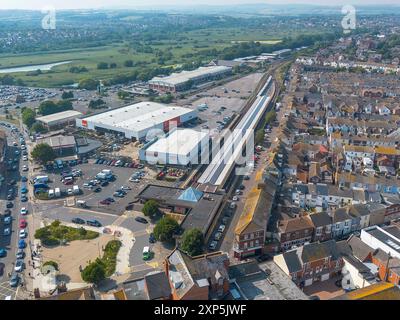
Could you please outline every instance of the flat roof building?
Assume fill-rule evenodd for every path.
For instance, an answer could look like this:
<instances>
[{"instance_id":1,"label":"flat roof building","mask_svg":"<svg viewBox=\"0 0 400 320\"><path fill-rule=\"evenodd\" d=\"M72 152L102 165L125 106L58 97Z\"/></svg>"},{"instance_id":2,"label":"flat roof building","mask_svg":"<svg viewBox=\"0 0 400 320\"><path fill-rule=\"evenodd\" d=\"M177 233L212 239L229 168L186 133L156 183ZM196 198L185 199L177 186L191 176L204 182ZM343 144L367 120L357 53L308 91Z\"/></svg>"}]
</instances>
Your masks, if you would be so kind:
<instances>
[{"instance_id":1,"label":"flat roof building","mask_svg":"<svg viewBox=\"0 0 400 320\"><path fill-rule=\"evenodd\" d=\"M40 122L43 126L50 130L57 129L61 128L67 125L75 124L76 119L82 116L82 113L74 110L67 110L69 111L65 111L52 114L36 118L36 121Z\"/></svg>"},{"instance_id":2,"label":"flat roof building","mask_svg":"<svg viewBox=\"0 0 400 320\"><path fill-rule=\"evenodd\" d=\"M140 102L135 104L112 110L85 118L76 120L77 127L104 132L108 132L122 135L129 139L144 140L150 140L162 132L168 132L170 128L178 126L186 122L191 121L197 118L197 111L186 108L174 106L167 106L159 103L149 102ZM151 137L146 137L150 130L154 130L151 135Z\"/></svg>"},{"instance_id":3,"label":"flat roof building","mask_svg":"<svg viewBox=\"0 0 400 320\"><path fill-rule=\"evenodd\" d=\"M76 154L77 150L76 142L74 136L66 136L58 135L40 139L37 140L37 143L44 143L49 145L55 152L58 156L65 156L72 155Z\"/></svg>"},{"instance_id":4,"label":"flat roof building","mask_svg":"<svg viewBox=\"0 0 400 320\"><path fill-rule=\"evenodd\" d=\"M175 92L190 89L190 84L196 84L205 82L213 80L224 76L231 73L232 68L227 66L210 66L206 67L200 67L197 69L189 71L184 71L177 73L172 73L171 75L163 77L155 77L149 81L149 87L152 89L165 92Z\"/></svg>"},{"instance_id":5,"label":"flat roof building","mask_svg":"<svg viewBox=\"0 0 400 320\"><path fill-rule=\"evenodd\" d=\"M200 157L202 150L208 150L209 142L209 134L205 132L188 129L175 129L164 136L145 145L139 152L139 156L140 160L148 162L152 164L168 164L181 165L185 166L189 164L199 164L202 157Z\"/></svg>"}]
</instances>

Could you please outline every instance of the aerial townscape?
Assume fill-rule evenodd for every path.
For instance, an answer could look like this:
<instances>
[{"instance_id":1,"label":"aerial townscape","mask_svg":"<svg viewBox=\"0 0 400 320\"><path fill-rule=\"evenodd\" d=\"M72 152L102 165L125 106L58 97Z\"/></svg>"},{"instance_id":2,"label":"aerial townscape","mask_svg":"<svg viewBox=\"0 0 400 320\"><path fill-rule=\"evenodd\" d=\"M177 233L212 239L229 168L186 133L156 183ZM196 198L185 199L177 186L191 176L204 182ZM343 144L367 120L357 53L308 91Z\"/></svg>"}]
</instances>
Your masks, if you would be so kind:
<instances>
[{"instance_id":1,"label":"aerial townscape","mask_svg":"<svg viewBox=\"0 0 400 320\"><path fill-rule=\"evenodd\" d=\"M85 1L55 2L55 7L45 7L40 0L30 2L3 0L0 9L0 300L206 300L210 301L291 300L400 300L400 5L394 2L327 6L325 1L279 2L254 4L198 1L184 5L137 6L136 1L101 1L98 7L85 6ZM172 312L163 305L160 314ZM180 309L184 318L189 309Z\"/></svg>"}]
</instances>

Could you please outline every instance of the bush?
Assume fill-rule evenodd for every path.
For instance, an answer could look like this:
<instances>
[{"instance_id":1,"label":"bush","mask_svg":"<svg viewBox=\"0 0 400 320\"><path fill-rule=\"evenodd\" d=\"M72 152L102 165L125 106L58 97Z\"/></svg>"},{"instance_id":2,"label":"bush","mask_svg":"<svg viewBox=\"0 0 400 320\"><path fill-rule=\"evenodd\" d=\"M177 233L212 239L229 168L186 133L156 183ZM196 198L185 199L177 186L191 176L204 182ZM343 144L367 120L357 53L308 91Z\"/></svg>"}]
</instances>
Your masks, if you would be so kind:
<instances>
[{"instance_id":1,"label":"bush","mask_svg":"<svg viewBox=\"0 0 400 320\"><path fill-rule=\"evenodd\" d=\"M93 90L97 89L98 82L92 79L88 78L89 79L83 79L79 82L78 87L80 89Z\"/></svg>"},{"instance_id":2,"label":"bush","mask_svg":"<svg viewBox=\"0 0 400 320\"><path fill-rule=\"evenodd\" d=\"M52 266L56 269L55 270L59 271L59 268L58 263L57 263L54 261L48 261L44 263L43 266L47 266L47 265Z\"/></svg>"},{"instance_id":3,"label":"bush","mask_svg":"<svg viewBox=\"0 0 400 320\"><path fill-rule=\"evenodd\" d=\"M108 69L108 63L104 62L101 62L97 64L97 69L101 70L104 69Z\"/></svg>"},{"instance_id":4,"label":"bush","mask_svg":"<svg viewBox=\"0 0 400 320\"><path fill-rule=\"evenodd\" d=\"M86 282L97 284L101 281L105 279L106 275L105 269L104 265L100 259L95 259L97 260L91 263L82 270L81 275L82 279Z\"/></svg>"}]
</instances>

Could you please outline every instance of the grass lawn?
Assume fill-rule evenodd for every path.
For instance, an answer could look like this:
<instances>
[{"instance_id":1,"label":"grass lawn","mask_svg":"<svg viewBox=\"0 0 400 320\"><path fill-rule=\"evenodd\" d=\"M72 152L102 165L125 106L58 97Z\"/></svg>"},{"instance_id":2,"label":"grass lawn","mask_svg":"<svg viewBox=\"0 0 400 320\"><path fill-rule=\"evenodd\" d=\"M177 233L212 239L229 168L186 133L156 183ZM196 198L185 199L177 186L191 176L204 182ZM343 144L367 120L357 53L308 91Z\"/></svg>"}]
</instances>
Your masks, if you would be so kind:
<instances>
[{"instance_id":1,"label":"grass lawn","mask_svg":"<svg viewBox=\"0 0 400 320\"><path fill-rule=\"evenodd\" d=\"M57 245L61 243L61 241L66 241L68 242L76 240L88 240L96 238L99 236L99 233L94 231L86 230L83 228L75 228L62 225L56 220L49 225L45 227L36 230L35 234L35 238L41 240L44 245Z\"/></svg>"}]
</instances>

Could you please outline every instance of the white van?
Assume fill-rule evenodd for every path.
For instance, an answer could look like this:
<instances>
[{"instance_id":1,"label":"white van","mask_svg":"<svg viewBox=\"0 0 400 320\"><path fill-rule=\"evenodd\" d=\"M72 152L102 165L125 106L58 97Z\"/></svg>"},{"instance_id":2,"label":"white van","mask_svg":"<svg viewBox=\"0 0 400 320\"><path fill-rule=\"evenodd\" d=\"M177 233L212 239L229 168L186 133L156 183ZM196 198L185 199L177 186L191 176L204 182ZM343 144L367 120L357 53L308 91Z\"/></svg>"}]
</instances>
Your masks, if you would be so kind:
<instances>
[{"instance_id":1,"label":"white van","mask_svg":"<svg viewBox=\"0 0 400 320\"><path fill-rule=\"evenodd\" d=\"M48 197L50 198L54 198L55 196L55 194L54 189L50 189L48 192Z\"/></svg>"}]
</instances>

